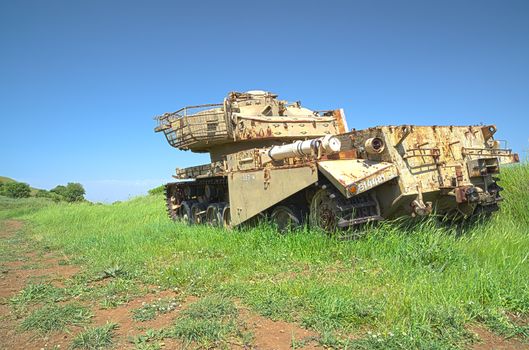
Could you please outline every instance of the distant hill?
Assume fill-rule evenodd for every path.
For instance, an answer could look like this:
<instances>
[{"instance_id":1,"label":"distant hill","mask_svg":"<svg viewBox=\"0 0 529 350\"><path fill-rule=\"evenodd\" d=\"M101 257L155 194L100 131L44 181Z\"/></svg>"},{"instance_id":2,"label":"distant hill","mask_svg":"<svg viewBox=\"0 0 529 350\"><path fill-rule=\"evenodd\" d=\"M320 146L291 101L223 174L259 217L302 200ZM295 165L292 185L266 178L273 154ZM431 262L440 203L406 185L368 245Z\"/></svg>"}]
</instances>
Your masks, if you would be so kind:
<instances>
[{"instance_id":1,"label":"distant hill","mask_svg":"<svg viewBox=\"0 0 529 350\"><path fill-rule=\"evenodd\" d=\"M15 182L19 182L11 178L3 176L0 176L0 183L6 183ZM38 190L40 189L36 188L30 187L31 191L31 196L35 196Z\"/></svg>"},{"instance_id":2,"label":"distant hill","mask_svg":"<svg viewBox=\"0 0 529 350\"><path fill-rule=\"evenodd\" d=\"M0 183L16 182L17 181L13 179L8 177L0 176Z\"/></svg>"}]
</instances>

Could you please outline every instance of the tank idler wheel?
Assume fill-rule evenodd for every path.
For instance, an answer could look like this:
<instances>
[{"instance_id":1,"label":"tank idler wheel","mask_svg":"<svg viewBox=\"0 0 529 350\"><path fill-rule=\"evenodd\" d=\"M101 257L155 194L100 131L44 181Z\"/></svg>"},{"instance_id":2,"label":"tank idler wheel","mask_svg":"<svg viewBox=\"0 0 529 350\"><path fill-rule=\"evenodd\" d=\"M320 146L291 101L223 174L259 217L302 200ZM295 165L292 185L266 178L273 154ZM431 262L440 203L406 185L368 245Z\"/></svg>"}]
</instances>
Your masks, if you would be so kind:
<instances>
[{"instance_id":1,"label":"tank idler wheel","mask_svg":"<svg viewBox=\"0 0 529 350\"><path fill-rule=\"evenodd\" d=\"M223 208L222 215L222 227L226 229L230 229L232 228L231 221L231 216L230 205L228 204Z\"/></svg>"},{"instance_id":2,"label":"tank idler wheel","mask_svg":"<svg viewBox=\"0 0 529 350\"><path fill-rule=\"evenodd\" d=\"M337 195L325 189L321 189L316 192L311 200L309 222L311 227L323 230L324 231L329 234L335 233L338 229L338 223L341 217L341 213L336 198Z\"/></svg>"},{"instance_id":3,"label":"tank idler wheel","mask_svg":"<svg viewBox=\"0 0 529 350\"><path fill-rule=\"evenodd\" d=\"M214 203L212 204L211 204L207 207L205 219L206 223L214 227L222 227L223 219L223 211L226 204L227 203Z\"/></svg>"},{"instance_id":4,"label":"tank idler wheel","mask_svg":"<svg viewBox=\"0 0 529 350\"><path fill-rule=\"evenodd\" d=\"M300 227L302 222L301 212L293 206L280 205L280 206L275 207L272 211L270 218L272 222L277 228L280 233L287 233Z\"/></svg>"},{"instance_id":5,"label":"tank idler wheel","mask_svg":"<svg viewBox=\"0 0 529 350\"><path fill-rule=\"evenodd\" d=\"M166 199L166 207L168 215L173 221L177 221L181 219L180 201L180 197L178 194L178 189L172 184L166 184L164 190L165 195Z\"/></svg>"},{"instance_id":6,"label":"tank idler wheel","mask_svg":"<svg viewBox=\"0 0 529 350\"><path fill-rule=\"evenodd\" d=\"M192 207L194 203L193 201L183 201L180 206L179 211L179 216L184 223L190 225L194 223L192 212Z\"/></svg>"},{"instance_id":7,"label":"tank idler wheel","mask_svg":"<svg viewBox=\"0 0 529 350\"><path fill-rule=\"evenodd\" d=\"M197 202L191 207L192 223L197 224L201 224L205 222L205 218L207 205L206 204Z\"/></svg>"}]
</instances>

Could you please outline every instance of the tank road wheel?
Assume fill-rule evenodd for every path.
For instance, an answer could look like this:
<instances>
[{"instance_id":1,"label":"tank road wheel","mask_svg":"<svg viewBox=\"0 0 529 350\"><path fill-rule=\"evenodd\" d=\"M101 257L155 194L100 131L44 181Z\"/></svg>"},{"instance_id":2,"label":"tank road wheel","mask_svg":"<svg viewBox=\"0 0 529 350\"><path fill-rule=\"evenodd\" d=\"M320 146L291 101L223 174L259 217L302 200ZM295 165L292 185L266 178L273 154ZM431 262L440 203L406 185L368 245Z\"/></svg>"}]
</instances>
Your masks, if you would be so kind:
<instances>
[{"instance_id":1,"label":"tank road wheel","mask_svg":"<svg viewBox=\"0 0 529 350\"><path fill-rule=\"evenodd\" d=\"M221 227L223 222L223 216L222 218L223 210L226 204L224 203L215 203L210 205L209 205L206 211L206 217L205 219L206 223L214 227Z\"/></svg>"},{"instance_id":2,"label":"tank road wheel","mask_svg":"<svg viewBox=\"0 0 529 350\"><path fill-rule=\"evenodd\" d=\"M338 228L338 223L341 217L341 211L338 207L338 203L336 199L337 195L325 189L321 189L316 192L311 200L309 222L311 227L320 229L329 234L336 232Z\"/></svg>"},{"instance_id":3,"label":"tank road wheel","mask_svg":"<svg viewBox=\"0 0 529 350\"><path fill-rule=\"evenodd\" d=\"M294 230L300 227L302 222L301 213L296 208L292 206L287 206L281 205L274 208L270 216L271 220L276 226L280 233L286 233L290 231Z\"/></svg>"},{"instance_id":4,"label":"tank road wheel","mask_svg":"<svg viewBox=\"0 0 529 350\"><path fill-rule=\"evenodd\" d=\"M196 224L200 224L204 223L207 205L203 203L198 203L197 201L191 208L191 210L192 222Z\"/></svg>"},{"instance_id":5,"label":"tank road wheel","mask_svg":"<svg viewBox=\"0 0 529 350\"><path fill-rule=\"evenodd\" d=\"M228 203L224 208L222 212L222 227L226 229L230 229L232 228L231 223L231 217L230 206Z\"/></svg>"},{"instance_id":6,"label":"tank road wheel","mask_svg":"<svg viewBox=\"0 0 529 350\"><path fill-rule=\"evenodd\" d=\"M185 223L189 225L191 225L194 223L191 209L193 204L193 202L189 201L183 201L179 209L180 215L181 220Z\"/></svg>"}]
</instances>

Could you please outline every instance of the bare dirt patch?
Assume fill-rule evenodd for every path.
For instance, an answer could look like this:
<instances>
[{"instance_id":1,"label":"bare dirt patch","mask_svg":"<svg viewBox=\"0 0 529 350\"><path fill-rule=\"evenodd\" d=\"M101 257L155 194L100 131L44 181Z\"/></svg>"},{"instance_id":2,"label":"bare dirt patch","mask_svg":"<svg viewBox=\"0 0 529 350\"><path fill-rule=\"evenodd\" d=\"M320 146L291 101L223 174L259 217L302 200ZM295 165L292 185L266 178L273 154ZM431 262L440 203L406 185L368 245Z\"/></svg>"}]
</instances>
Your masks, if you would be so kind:
<instances>
[{"instance_id":1,"label":"bare dirt patch","mask_svg":"<svg viewBox=\"0 0 529 350\"><path fill-rule=\"evenodd\" d=\"M264 350L286 350L293 349L292 344L299 344L303 343L303 349L309 350L316 349L324 349L315 345L314 339L319 335L309 330L302 328L295 324L282 321L274 321L258 315L246 309L241 309L241 316L248 328L252 331L254 336L253 343L255 349Z\"/></svg>"},{"instance_id":2,"label":"bare dirt patch","mask_svg":"<svg viewBox=\"0 0 529 350\"><path fill-rule=\"evenodd\" d=\"M0 237L9 237L19 230L23 227L23 222L16 220L7 220L3 222L4 224L4 228L0 233Z\"/></svg>"},{"instance_id":3,"label":"bare dirt patch","mask_svg":"<svg viewBox=\"0 0 529 350\"><path fill-rule=\"evenodd\" d=\"M510 321L519 326L525 326L529 325L529 315L525 315L517 313L511 312L506 313L506 314Z\"/></svg>"},{"instance_id":4,"label":"bare dirt patch","mask_svg":"<svg viewBox=\"0 0 529 350\"><path fill-rule=\"evenodd\" d=\"M474 343L471 347L472 350L500 350L529 349L529 344L522 342L517 339L505 339L499 336L480 326L473 326L468 329L479 337L480 342Z\"/></svg>"},{"instance_id":5,"label":"bare dirt patch","mask_svg":"<svg viewBox=\"0 0 529 350\"><path fill-rule=\"evenodd\" d=\"M95 310L95 315L92 322L96 325L103 325L109 322L117 323L119 327L116 331L115 344L116 348L123 349L134 348L130 341L133 338L144 333L148 329L160 329L171 325L178 312L187 301L179 304L179 307L171 312L159 315L151 320L141 322L133 319L133 310L141 307L145 303L151 303L164 298L171 298L178 297L177 292L166 290L138 298L112 309L103 309Z\"/></svg>"}]
</instances>

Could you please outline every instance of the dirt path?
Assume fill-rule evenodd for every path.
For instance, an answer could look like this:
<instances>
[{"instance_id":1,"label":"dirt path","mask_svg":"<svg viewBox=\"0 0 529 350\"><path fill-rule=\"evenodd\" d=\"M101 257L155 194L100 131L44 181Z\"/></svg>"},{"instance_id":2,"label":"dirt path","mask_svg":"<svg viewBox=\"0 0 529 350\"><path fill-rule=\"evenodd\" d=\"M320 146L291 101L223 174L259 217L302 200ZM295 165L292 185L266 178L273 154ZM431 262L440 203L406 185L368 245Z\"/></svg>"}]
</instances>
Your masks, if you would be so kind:
<instances>
[{"instance_id":1,"label":"dirt path","mask_svg":"<svg viewBox=\"0 0 529 350\"><path fill-rule=\"evenodd\" d=\"M55 252L42 252L31 246L23 239L15 239L19 231L23 229L23 223L15 220L0 222L0 240L13 246L14 252L10 258L0 260L0 350L37 349L67 349L71 344L73 338L85 328L77 326L69 326L69 331L53 332L44 335L30 331L22 332L19 328L21 320L17 318L8 301L30 283L41 280L60 288L64 286L64 281L81 272L81 267L64 264L68 257L63 256L57 257ZM91 308L93 315L89 326L105 325L108 321L118 324L113 339L115 349L134 349L135 345L130 340L144 333L150 329L161 329L172 325L180 310L198 299L194 297L188 297L181 301L174 311L160 315L154 319L143 322L133 320L132 310L161 299L179 297L174 291L154 291L113 308L102 310L96 302L84 303ZM255 314L244 307L240 307L240 317L252 334L252 344L246 348L251 349L274 350L286 350L292 348L292 340L306 340L303 349L311 350L321 348L315 346L312 340L317 334L290 323L270 320ZM164 339L161 343L163 349L181 349L181 343L173 339ZM245 348L241 345L234 344L232 348Z\"/></svg>"},{"instance_id":2,"label":"dirt path","mask_svg":"<svg viewBox=\"0 0 529 350\"><path fill-rule=\"evenodd\" d=\"M67 348L71 334L56 334L48 336L40 336L33 334L18 331L19 321L11 309L7 301L24 288L30 280L38 280L43 278L58 285L65 279L69 278L79 271L78 267L59 264L59 260L50 253L44 254L38 254L26 243L17 242L18 246L12 248L20 254L12 261L2 261L0 266L0 349L36 349L47 348L51 345L59 345L63 348ZM0 239L5 240L12 239L23 226L23 222L12 220L4 221L0 234Z\"/></svg>"}]
</instances>

